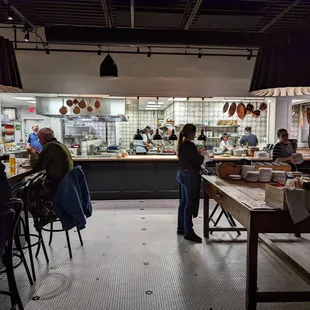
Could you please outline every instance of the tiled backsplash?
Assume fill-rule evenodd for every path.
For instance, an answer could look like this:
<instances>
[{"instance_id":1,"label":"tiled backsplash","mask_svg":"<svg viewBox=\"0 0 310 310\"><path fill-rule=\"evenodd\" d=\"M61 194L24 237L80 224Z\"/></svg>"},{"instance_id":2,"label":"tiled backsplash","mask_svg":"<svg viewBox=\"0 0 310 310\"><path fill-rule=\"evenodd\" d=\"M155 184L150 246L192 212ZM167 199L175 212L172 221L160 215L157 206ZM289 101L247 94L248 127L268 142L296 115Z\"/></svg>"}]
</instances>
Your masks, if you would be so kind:
<instances>
[{"instance_id":1,"label":"tiled backsplash","mask_svg":"<svg viewBox=\"0 0 310 310\"><path fill-rule=\"evenodd\" d=\"M220 142L219 136L224 132L234 133L235 136L242 137L244 128L248 126L252 127L252 132L256 134L260 143L265 142L267 134L267 112L262 112L260 117L256 119L249 115L245 116L244 120L240 120L236 114L232 117L228 117L228 113L222 114L223 102L212 102L208 101L190 102L183 101L173 103L163 111L149 111L139 110L137 103L126 104L126 114L128 121L119 123L107 122L108 132L108 145L121 143L123 147L128 148L133 139L133 137L136 132L137 128L142 129L149 126L155 130L157 127L157 119L174 119L176 123L176 135L180 132L184 124L188 123L192 123L197 125L198 134L202 127L213 137L208 138L208 144L218 146ZM90 122L86 124L92 127L96 134L106 141L106 122ZM206 127L216 125L219 120L237 120L239 127ZM231 137L231 144L237 143L240 139ZM119 133L120 141L116 141L118 129ZM291 136L295 136L294 130ZM293 120L293 128L294 124L295 117Z\"/></svg>"}]
</instances>

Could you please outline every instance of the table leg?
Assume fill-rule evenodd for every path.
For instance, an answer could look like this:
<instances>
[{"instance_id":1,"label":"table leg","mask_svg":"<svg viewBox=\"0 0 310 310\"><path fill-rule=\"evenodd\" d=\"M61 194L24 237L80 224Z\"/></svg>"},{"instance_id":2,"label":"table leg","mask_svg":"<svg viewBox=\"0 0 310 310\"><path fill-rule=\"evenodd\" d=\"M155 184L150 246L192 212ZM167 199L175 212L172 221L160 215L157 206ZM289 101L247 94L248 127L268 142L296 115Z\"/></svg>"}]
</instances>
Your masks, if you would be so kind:
<instances>
[{"instance_id":1,"label":"table leg","mask_svg":"<svg viewBox=\"0 0 310 310\"><path fill-rule=\"evenodd\" d=\"M204 180L203 184L204 190L204 203L203 220L203 234L205 238L209 239L209 202L210 198L206 191L206 183Z\"/></svg>"},{"instance_id":2,"label":"table leg","mask_svg":"<svg viewBox=\"0 0 310 310\"><path fill-rule=\"evenodd\" d=\"M258 251L258 233L253 231L252 232L250 228L247 233L247 259L246 282L246 310L256 310L257 302L257 273L258 257L257 259Z\"/></svg>"}]
</instances>

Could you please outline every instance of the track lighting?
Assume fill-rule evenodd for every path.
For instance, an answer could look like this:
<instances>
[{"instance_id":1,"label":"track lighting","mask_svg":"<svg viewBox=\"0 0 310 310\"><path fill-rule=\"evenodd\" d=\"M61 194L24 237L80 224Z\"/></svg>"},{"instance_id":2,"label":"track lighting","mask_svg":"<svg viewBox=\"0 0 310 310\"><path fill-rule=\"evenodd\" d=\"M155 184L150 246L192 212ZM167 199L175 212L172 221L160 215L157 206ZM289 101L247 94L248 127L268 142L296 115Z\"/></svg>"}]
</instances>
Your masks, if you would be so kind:
<instances>
[{"instance_id":1,"label":"track lighting","mask_svg":"<svg viewBox=\"0 0 310 310\"><path fill-rule=\"evenodd\" d=\"M151 55L151 48L150 47L147 54L147 58L148 56L150 59Z\"/></svg>"},{"instance_id":2,"label":"track lighting","mask_svg":"<svg viewBox=\"0 0 310 310\"><path fill-rule=\"evenodd\" d=\"M28 42L30 38L29 31L27 30L25 30L24 40L27 42Z\"/></svg>"},{"instance_id":3,"label":"track lighting","mask_svg":"<svg viewBox=\"0 0 310 310\"><path fill-rule=\"evenodd\" d=\"M201 59L202 57L201 49L199 49L199 51L198 58Z\"/></svg>"},{"instance_id":4,"label":"track lighting","mask_svg":"<svg viewBox=\"0 0 310 310\"><path fill-rule=\"evenodd\" d=\"M247 60L251 60L251 59L253 55L253 50L247 49L247 50L249 53L247 57Z\"/></svg>"},{"instance_id":5,"label":"track lighting","mask_svg":"<svg viewBox=\"0 0 310 310\"><path fill-rule=\"evenodd\" d=\"M11 9L9 5L8 6L8 10L7 19L11 21L13 20L12 10Z\"/></svg>"},{"instance_id":6,"label":"track lighting","mask_svg":"<svg viewBox=\"0 0 310 310\"><path fill-rule=\"evenodd\" d=\"M102 62L100 68L100 77L103 78L113 79L118 78L118 69L116 64L110 54L107 54L107 55L103 61Z\"/></svg>"}]
</instances>

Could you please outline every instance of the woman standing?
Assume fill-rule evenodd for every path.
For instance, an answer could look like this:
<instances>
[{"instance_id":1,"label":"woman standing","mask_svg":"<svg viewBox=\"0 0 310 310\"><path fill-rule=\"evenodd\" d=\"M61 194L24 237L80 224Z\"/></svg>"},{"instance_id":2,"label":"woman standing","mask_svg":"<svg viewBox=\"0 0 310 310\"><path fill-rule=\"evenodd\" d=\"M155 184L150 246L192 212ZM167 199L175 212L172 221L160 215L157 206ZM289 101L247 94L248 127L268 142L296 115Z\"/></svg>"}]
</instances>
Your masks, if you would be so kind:
<instances>
[{"instance_id":1,"label":"woman standing","mask_svg":"<svg viewBox=\"0 0 310 310\"><path fill-rule=\"evenodd\" d=\"M186 124L180 134L178 144L178 156L180 164L180 167L177 173L177 180L180 185L180 202L178 212L178 222L177 233L184 236L185 239L190 240L194 242L201 243L202 239L194 233L192 218L198 217L198 212L200 196L200 186L201 180L200 171L200 167L203 162L204 158L198 151L195 145L192 141L195 137L197 127L191 124Z\"/></svg>"}]
</instances>

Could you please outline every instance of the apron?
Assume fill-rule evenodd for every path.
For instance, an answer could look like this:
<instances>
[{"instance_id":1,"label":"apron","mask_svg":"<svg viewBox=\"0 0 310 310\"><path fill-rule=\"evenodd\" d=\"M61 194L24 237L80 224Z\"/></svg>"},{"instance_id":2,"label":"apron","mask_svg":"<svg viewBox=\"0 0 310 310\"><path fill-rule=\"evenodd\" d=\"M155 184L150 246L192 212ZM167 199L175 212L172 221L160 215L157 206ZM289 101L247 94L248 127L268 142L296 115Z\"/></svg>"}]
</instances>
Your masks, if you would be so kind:
<instances>
[{"instance_id":1,"label":"apron","mask_svg":"<svg viewBox=\"0 0 310 310\"><path fill-rule=\"evenodd\" d=\"M288 157L295 153L295 151L293 147L290 143L286 144L280 143L281 149L281 156L280 154L279 158L283 158ZM288 163L291 167L293 172L294 171L297 171L297 166L294 164L290 162Z\"/></svg>"}]
</instances>

